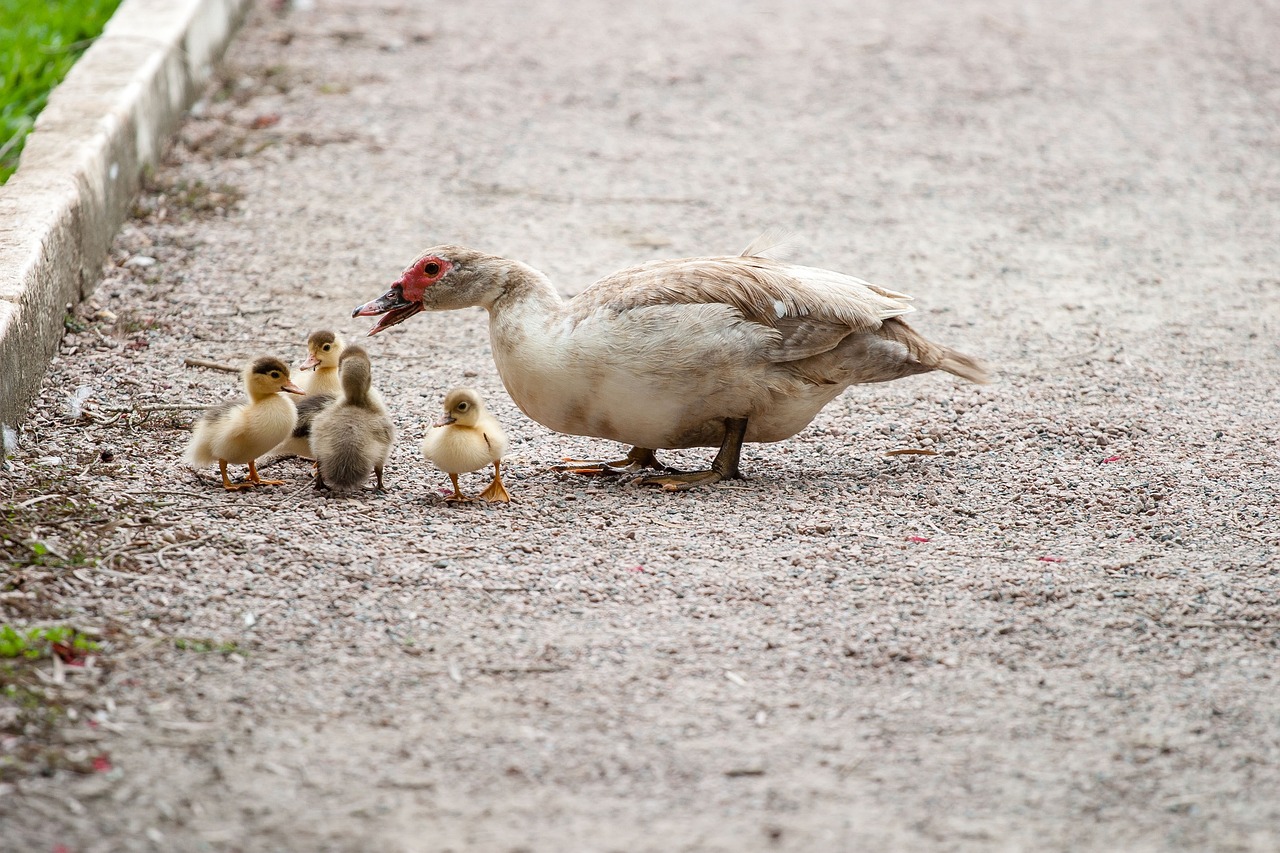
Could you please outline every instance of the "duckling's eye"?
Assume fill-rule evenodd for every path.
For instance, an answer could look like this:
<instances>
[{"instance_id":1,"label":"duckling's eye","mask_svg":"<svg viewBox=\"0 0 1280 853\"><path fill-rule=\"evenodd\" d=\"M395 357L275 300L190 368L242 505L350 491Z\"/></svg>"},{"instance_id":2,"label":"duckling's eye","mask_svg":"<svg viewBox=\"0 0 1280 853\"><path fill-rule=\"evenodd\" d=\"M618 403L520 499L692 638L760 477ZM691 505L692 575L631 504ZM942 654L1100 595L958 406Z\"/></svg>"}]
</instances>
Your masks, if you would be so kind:
<instances>
[{"instance_id":1,"label":"duckling's eye","mask_svg":"<svg viewBox=\"0 0 1280 853\"><path fill-rule=\"evenodd\" d=\"M465 401L457 404L457 411L465 411L469 408L469 404Z\"/></svg>"},{"instance_id":2,"label":"duckling's eye","mask_svg":"<svg viewBox=\"0 0 1280 853\"><path fill-rule=\"evenodd\" d=\"M323 346L323 351L328 352L332 349L330 344L326 344L324 345Z\"/></svg>"},{"instance_id":3,"label":"duckling's eye","mask_svg":"<svg viewBox=\"0 0 1280 853\"><path fill-rule=\"evenodd\" d=\"M440 273L441 267L439 263L434 261L429 261L424 266L423 270L426 275L434 277Z\"/></svg>"},{"instance_id":4,"label":"duckling's eye","mask_svg":"<svg viewBox=\"0 0 1280 853\"><path fill-rule=\"evenodd\" d=\"M277 380L279 379L281 375L279 371L273 371L269 374L271 378Z\"/></svg>"}]
</instances>

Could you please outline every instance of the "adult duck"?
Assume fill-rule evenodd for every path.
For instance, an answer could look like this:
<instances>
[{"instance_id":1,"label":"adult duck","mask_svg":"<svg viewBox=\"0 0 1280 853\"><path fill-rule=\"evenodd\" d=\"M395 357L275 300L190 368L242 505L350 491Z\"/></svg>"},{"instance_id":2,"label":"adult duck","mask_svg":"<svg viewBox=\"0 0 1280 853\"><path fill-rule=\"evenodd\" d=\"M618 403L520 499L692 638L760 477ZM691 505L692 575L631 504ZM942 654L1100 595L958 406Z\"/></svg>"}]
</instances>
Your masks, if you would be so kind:
<instances>
[{"instance_id":1,"label":"adult duck","mask_svg":"<svg viewBox=\"0 0 1280 853\"><path fill-rule=\"evenodd\" d=\"M899 318L913 310L908 296L838 272L792 264L770 257L771 245L762 237L740 255L655 261L614 273L565 302L544 274L525 264L460 246L440 245L421 254L383 296L354 309L353 316L380 316L370 336L400 323L422 310L487 309L495 365L511 398L526 415L557 432L612 439L633 446L625 460L601 464L595 471L658 469L663 473L639 481L675 491L737 477L742 442L778 442L802 431L828 402L850 385L886 381L939 369L977 383L988 380L984 367L973 358L925 339ZM658 448L720 447L709 470L685 473L668 470L654 456Z\"/></svg>"}]
</instances>

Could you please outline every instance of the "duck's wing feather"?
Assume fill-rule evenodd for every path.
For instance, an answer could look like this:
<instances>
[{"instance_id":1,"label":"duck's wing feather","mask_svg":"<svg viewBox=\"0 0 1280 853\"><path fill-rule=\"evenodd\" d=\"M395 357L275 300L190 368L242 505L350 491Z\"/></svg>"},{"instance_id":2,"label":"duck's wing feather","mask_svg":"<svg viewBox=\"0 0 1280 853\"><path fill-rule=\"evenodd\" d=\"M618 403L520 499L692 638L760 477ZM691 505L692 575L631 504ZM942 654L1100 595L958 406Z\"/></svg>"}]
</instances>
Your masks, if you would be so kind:
<instances>
[{"instance_id":1,"label":"duck's wing feather","mask_svg":"<svg viewBox=\"0 0 1280 853\"><path fill-rule=\"evenodd\" d=\"M756 255L657 261L615 273L591 286L570 303L570 320L575 324L602 311L618 314L645 306L723 304L732 307L747 321L767 327L774 342L773 357L780 361L792 361L830 350L852 331L879 329L884 320L912 312L911 297L838 272L784 263ZM767 251L753 246L748 250Z\"/></svg>"}]
</instances>

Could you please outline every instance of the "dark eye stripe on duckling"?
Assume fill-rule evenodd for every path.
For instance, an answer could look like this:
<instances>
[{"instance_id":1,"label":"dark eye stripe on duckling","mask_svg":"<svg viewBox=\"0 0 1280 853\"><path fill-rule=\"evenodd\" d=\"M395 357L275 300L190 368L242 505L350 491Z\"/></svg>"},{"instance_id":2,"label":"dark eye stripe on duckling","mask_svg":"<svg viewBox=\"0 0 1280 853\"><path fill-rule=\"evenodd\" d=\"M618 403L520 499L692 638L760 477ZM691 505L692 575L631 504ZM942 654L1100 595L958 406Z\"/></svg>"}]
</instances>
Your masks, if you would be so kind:
<instances>
[{"instance_id":1,"label":"dark eye stripe on duckling","mask_svg":"<svg viewBox=\"0 0 1280 853\"><path fill-rule=\"evenodd\" d=\"M308 340L308 347L313 348L336 342L336 335L333 331L327 330L320 330L311 334Z\"/></svg>"},{"instance_id":2,"label":"dark eye stripe on duckling","mask_svg":"<svg viewBox=\"0 0 1280 853\"><path fill-rule=\"evenodd\" d=\"M273 372L277 372L281 376L286 378L289 374L289 367L283 362L277 358L271 357L262 357L255 361L252 368L252 373L259 374L269 375Z\"/></svg>"}]
</instances>

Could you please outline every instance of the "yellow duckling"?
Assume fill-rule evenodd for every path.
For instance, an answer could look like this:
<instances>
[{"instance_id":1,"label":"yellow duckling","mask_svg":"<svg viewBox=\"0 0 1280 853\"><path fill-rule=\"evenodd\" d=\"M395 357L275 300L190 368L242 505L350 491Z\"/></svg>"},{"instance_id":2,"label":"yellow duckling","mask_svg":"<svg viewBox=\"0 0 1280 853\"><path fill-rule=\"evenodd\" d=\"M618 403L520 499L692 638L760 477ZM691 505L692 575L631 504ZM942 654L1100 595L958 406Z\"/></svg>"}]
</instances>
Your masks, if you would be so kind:
<instances>
[{"instance_id":1,"label":"yellow duckling","mask_svg":"<svg viewBox=\"0 0 1280 853\"><path fill-rule=\"evenodd\" d=\"M331 330L318 330L311 334L307 342L308 354L306 359L299 367L300 375L296 381L307 395L318 394L336 397L340 395L342 389L339 373L339 361L345 345L341 337Z\"/></svg>"},{"instance_id":2,"label":"yellow duckling","mask_svg":"<svg viewBox=\"0 0 1280 853\"><path fill-rule=\"evenodd\" d=\"M360 487L367 479L371 471L376 475L376 489L383 491L383 470L390 453L394 437L394 426L380 398L371 385L371 364L365 349L353 345L343 352L340 361L341 395L338 400L316 414L311 424L310 438L311 456L317 460L316 488L348 490Z\"/></svg>"},{"instance_id":3,"label":"yellow duckling","mask_svg":"<svg viewBox=\"0 0 1280 853\"><path fill-rule=\"evenodd\" d=\"M289 367L276 357L260 357L247 366L243 374L243 381L248 399L231 400L209 408L193 427L193 434L185 453L185 462L202 467L216 460L219 464L223 485L228 491L259 485L281 485L284 481L260 479L254 461L280 443L294 428L297 416L294 405L279 392L302 394L302 390L291 382ZM227 468L228 463L248 464L249 482L234 484L228 479Z\"/></svg>"},{"instance_id":4,"label":"yellow duckling","mask_svg":"<svg viewBox=\"0 0 1280 853\"><path fill-rule=\"evenodd\" d=\"M477 392L469 388L460 387L452 390L445 396L444 405L445 415L434 424L424 437L421 448L424 458L450 475L454 492L447 500L454 501L471 500L460 493L458 474L480 470L491 463L495 471L493 481L479 496L481 500L508 502L510 497L501 479L500 464L508 446L507 438L496 419L486 411Z\"/></svg>"}]
</instances>

